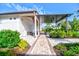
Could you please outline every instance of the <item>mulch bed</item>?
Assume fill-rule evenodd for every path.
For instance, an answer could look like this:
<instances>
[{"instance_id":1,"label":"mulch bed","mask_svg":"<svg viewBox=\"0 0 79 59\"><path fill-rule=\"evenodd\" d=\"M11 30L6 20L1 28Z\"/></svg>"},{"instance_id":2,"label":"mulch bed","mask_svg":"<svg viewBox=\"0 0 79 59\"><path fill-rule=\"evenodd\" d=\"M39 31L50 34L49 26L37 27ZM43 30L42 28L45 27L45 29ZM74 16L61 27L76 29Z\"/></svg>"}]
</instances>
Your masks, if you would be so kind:
<instances>
[{"instance_id":1,"label":"mulch bed","mask_svg":"<svg viewBox=\"0 0 79 59\"><path fill-rule=\"evenodd\" d=\"M59 50L54 47L55 48L53 48L57 56L63 56L61 52L59 51L61 50Z\"/></svg>"},{"instance_id":2,"label":"mulch bed","mask_svg":"<svg viewBox=\"0 0 79 59\"><path fill-rule=\"evenodd\" d=\"M18 47L12 48L0 48L0 51L3 51L10 50L12 54L11 56L25 56L26 52L29 50L30 46L29 45L26 49L22 49Z\"/></svg>"}]
</instances>

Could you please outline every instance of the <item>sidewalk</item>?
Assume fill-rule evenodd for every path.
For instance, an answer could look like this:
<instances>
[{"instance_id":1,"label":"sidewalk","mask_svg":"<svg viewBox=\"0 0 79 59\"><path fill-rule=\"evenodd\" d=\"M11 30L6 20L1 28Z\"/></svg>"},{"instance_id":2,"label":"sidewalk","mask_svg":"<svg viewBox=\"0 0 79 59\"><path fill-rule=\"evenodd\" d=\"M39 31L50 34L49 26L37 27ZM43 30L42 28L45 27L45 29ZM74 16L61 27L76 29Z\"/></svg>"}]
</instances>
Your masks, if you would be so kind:
<instances>
[{"instance_id":1,"label":"sidewalk","mask_svg":"<svg viewBox=\"0 0 79 59\"><path fill-rule=\"evenodd\" d=\"M37 40L34 45L30 49L26 54L29 54L29 55L55 55L55 52L53 51L53 49L51 49L50 44L49 43L48 40L45 35L40 35L39 38ZM52 51L51 51L52 50ZM53 52L52 51L53 51Z\"/></svg>"},{"instance_id":2,"label":"sidewalk","mask_svg":"<svg viewBox=\"0 0 79 59\"><path fill-rule=\"evenodd\" d=\"M57 38L59 39L55 38L48 38L48 39L52 46L53 47L58 44L63 43L79 43L79 39L77 38L67 38L61 39Z\"/></svg>"}]
</instances>

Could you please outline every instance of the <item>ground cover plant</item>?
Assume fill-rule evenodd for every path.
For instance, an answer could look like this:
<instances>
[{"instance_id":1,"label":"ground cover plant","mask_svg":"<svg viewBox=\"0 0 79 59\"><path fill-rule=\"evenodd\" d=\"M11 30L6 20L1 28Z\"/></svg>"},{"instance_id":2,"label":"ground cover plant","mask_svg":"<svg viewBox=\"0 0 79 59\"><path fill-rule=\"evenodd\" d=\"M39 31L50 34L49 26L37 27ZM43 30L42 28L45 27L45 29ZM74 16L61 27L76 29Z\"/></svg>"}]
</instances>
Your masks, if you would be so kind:
<instances>
[{"instance_id":1,"label":"ground cover plant","mask_svg":"<svg viewBox=\"0 0 79 59\"><path fill-rule=\"evenodd\" d=\"M56 54L60 56L60 55L63 56L79 56L79 43L67 43L63 44L59 44L55 46L54 45L54 50L56 53Z\"/></svg>"}]
</instances>

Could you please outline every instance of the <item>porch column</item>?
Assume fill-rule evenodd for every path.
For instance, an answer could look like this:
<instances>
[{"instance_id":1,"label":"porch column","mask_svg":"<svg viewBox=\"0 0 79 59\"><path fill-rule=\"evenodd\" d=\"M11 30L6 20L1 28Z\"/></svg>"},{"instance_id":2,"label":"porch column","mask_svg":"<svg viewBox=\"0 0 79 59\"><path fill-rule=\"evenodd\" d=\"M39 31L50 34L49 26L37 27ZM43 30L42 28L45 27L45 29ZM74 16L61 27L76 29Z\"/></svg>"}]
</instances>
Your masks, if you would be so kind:
<instances>
[{"instance_id":1,"label":"porch column","mask_svg":"<svg viewBox=\"0 0 79 59\"><path fill-rule=\"evenodd\" d=\"M38 19L38 35L40 35L40 21Z\"/></svg>"},{"instance_id":2,"label":"porch column","mask_svg":"<svg viewBox=\"0 0 79 59\"><path fill-rule=\"evenodd\" d=\"M56 26L56 30L57 28L57 14L56 17L56 21L55 19Z\"/></svg>"},{"instance_id":3,"label":"porch column","mask_svg":"<svg viewBox=\"0 0 79 59\"><path fill-rule=\"evenodd\" d=\"M68 29L67 20L67 16L66 19L66 32Z\"/></svg>"},{"instance_id":4,"label":"porch column","mask_svg":"<svg viewBox=\"0 0 79 59\"><path fill-rule=\"evenodd\" d=\"M37 33L39 34L37 34L39 37L40 33L40 22L37 16L36 15L37 25L38 23L37 29Z\"/></svg>"},{"instance_id":5,"label":"porch column","mask_svg":"<svg viewBox=\"0 0 79 59\"><path fill-rule=\"evenodd\" d=\"M35 37L37 37L37 25L36 18L36 14L34 17L34 28L35 32L34 30L35 34Z\"/></svg>"}]
</instances>

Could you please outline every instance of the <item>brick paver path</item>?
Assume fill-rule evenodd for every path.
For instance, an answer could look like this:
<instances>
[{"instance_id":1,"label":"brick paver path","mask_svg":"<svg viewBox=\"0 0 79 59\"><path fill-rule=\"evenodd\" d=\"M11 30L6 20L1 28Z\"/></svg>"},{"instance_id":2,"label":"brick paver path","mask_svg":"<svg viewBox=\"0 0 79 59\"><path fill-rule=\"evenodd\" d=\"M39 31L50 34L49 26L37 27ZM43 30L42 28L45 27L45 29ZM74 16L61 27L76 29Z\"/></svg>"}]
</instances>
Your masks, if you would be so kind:
<instances>
[{"instance_id":1,"label":"brick paver path","mask_svg":"<svg viewBox=\"0 0 79 59\"><path fill-rule=\"evenodd\" d=\"M48 40L45 35L40 35L40 36L35 43L30 49L27 53L27 54L32 55L55 55L55 51L54 53L53 49L51 49L50 45L48 41ZM52 51L51 52L51 50L52 50Z\"/></svg>"}]
</instances>

